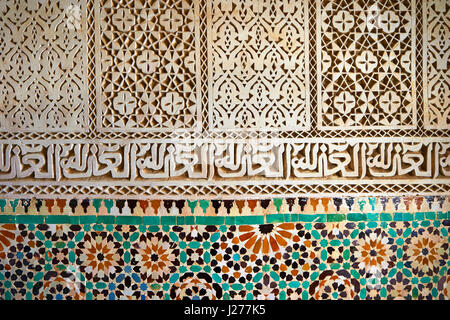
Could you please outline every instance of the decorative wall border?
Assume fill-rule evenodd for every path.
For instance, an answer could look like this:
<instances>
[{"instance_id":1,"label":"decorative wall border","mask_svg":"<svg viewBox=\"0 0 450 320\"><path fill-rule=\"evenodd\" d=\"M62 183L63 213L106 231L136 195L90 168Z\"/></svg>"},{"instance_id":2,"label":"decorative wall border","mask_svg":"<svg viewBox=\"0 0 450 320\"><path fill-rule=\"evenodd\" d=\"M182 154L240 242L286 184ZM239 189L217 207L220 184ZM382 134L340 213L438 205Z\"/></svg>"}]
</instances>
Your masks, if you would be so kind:
<instances>
[{"instance_id":1,"label":"decorative wall border","mask_svg":"<svg viewBox=\"0 0 450 320\"><path fill-rule=\"evenodd\" d=\"M116 188L141 188L141 197L160 194L151 190L160 190L169 196L190 197L213 196L218 194L234 197L263 196L280 192L284 189L286 194L325 194L365 193L362 188L377 194L386 192L392 195L406 193L444 193L449 191L450 161L450 140L428 138L418 142L413 139L380 139L374 138L361 142L357 139L304 140L300 143L291 140L258 141L221 141L214 140L142 141L73 141L66 143L59 141L11 141L6 144L0 144L0 179L5 185L4 189L33 187L35 196L46 195L46 188L55 188L64 196L64 188L84 188L98 190L100 195L109 190L112 197L122 194ZM414 184L417 191L410 191ZM30 192L23 192L23 196L28 196Z\"/></svg>"},{"instance_id":2,"label":"decorative wall border","mask_svg":"<svg viewBox=\"0 0 450 320\"><path fill-rule=\"evenodd\" d=\"M0 199L0 215L8 216L7 220L16 215L25 218L29 215L35 215L43 217L58 217L87 216L102 219L115 219L112 217L122 217L131 221L146 217L157 221L161 218L170 221L176 221L188 218L201 217L215 221L225 218L255 217L260 224L269 219L286 219L282 217L303 217L309 221L319 218L323 222L328 220L328 216L338 216L345 221L346 214L349 220L357 219L377 221L380 213L392 218L394 216L401 222L405 213L404 219L411 219L414 213L419 219L426 212L438 212L439 219L446 219L447 214L450 210L450 196L409 196L400 197L353 197L349 196L328 198L302 197L256 199L250 198L243 200L204 199L196 200L147 199L143 200L134 199L120 200L108 198L84 199L71 198L45 199L34 198L30 199Z\"/></svg>"},{"instance_id":3,"label":"decorative wall border","mask_svg":"<svg viewBox=\"0 0 450 320\"><path fill-rule=\"evenodd\" d=\"M8 200L0 199L0 300L59 300L124 299L141 300L152 299L175 300L181 299L238 300L288 299L297 300L346 299L363 300L367 299L438 300L450 299L449 255L450 197L387 197L318 199L314 198L219 201L157 201L161 212L141 215L135 210L143 204L133 200L96 199L83 201L58 199ZM185 215L186 211L195 213L198 207L205 215ZM149 200L144 208L151 207L156 203ZM230 207L229 215L222 215Z\"/></svg>"},{"instance_id":4,"label":"decorative wall border","mask_svg":"<svg viewBox=\"0 0 450 320\"><path fill-rule=\"evenodd\" d=\"M67 215L0 215L0 223L11 224L107 224L157 226L160 225L164 226L205 225L260 225L278 223L305 222L312 223L364 222L383 222L420 221L429 220L434 221L449 220L448 212L418 212L414 213L404 212L397 212L393 214L389 213L374 213L370 214L360 213L336 214L275 214L264 216L259 215L243 216L224 216L220 217L202 216L123 216L104 216L100 215L96 216L88 215L83 216Z\"/></svg>"}]
</instances>

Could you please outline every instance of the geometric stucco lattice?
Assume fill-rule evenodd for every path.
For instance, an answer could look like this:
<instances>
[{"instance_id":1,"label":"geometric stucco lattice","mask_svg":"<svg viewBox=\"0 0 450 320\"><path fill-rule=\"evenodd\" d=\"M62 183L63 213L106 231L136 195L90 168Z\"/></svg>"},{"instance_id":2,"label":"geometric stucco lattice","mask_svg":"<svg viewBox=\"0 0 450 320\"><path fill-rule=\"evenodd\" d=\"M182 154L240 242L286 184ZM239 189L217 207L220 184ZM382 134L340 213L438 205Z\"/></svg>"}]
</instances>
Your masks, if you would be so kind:
<instances>
[{"instance_id":1,"label":"geometric stucco lattice","mask_svg":"<svg viewBox=\"0 0 450 320\"><path fill-rule=\"evenodd\" d=\"M86 45L86 4L85 0L57 1L38 1L2 0L0 7L0 33L1 37L0 48L0 131L86 131L88 105L86 68L87 64Z\"/></svg>"},{"instance_id":2,"label":"geometric stucco lattice","mask_svg":"<svg viewBox=\"0 0 450 320\"><path fill-rule=\"evenodd\" d=\"M123 4L119 1L103 1L97 0L96 5L97 37L96 41L97 55L97 99L99 115L98 125L106 130L140 131L186 129L191 130L200 126L199 119L198 64L198 18L198 1L186 1L178 0L143 2L139 1Z\"/></svg>"},{"instance_id":3,"label":"geometric stucco lattice","mask_svg":"<svg viewBox=\"0 0 450 320\"><path fill-rule=\"evenodd\" d=\"M326 129L363 129L378 128L382 129L405 128L414 128L416 124L415 51L415 1L388 1L384 2L374 1L359 2L351 1L325 1L321 1L319 42L321 47L319 68L319 127Z\"/></svg>"}]
</instances>

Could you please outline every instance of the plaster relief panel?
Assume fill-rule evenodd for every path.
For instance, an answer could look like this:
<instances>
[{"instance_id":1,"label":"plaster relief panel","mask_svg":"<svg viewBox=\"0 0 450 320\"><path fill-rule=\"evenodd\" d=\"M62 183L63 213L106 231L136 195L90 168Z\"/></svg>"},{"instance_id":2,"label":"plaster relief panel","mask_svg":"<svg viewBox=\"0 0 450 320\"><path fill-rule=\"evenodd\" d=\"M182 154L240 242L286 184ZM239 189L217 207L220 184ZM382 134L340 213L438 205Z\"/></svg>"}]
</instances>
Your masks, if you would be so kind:
<instances>
[{"instance_id":1,"label":"plaster relief panel","mask_svg":"<svg viewBox=\"0 0 450 320\"><path fill-rule=\"evenodd\" d=\"M184 129L191 130L200 127L199 116L200 106L199 102L198 63L198 1L133 1L125 4L119 1L96 0L97 55L98 125L104 130L142 131Z\"/></svg>"},{"instance_id":2,"label":"plaster relief panel","mask_svg":"<svg viewBox=\"0 0 450 320\"><path fill-rule=\"evenodd\" d=\"M0 33L0 195L11 197L96 197L146 199L226 198L231 199L301 196L347 196L424 194L445 196L450 190L450 153L448 65L448 1L398 0L381 1L277 0L183 0L155 1L139 0L27 1L1 1Z\"/></svg>"},{"instance_id":3,"label":"plaster relief panel","mask_svg":"<svg viewBox=\"0 0 450 320\"><path fill-rule=\"evenodd\" d=\"M310 125L308 67L308 27L306 1L251 0L251 1L240 0L226 1L214 0L210 2L208 28L210 44L210 121L212 129L239 130L306 130Z\"/></svg>"},{"instance_id":4,"label":"plaster relief panel","mask_svg":"<svg viewBox=\"0 0 450 320\"><path fill-rule=\"evenodd\" d=\"M37 1L3 0L0 5L0 131L64 131L69 132L86 130L88 101L87 84L86 7L85 0L57 1Z\"/></svg>"},{"instance_id":5,"label":"plaster relief panel","mask_svg":"<svg viewBox=\"0 0 450 320\"><path fill-rule=\"evenodd\" d=\"M424 63L424 72L426 76L426 80L424 87L426 91L425 96L425 122L427 127L434 128L450 128L450 88L449 50L450 44L450 3L447 1L427 1L426 7L424 8L426 16L424 31L424 44L426 52Z\"/></svg>"},{"instance_id":6,"label":"plaster relief panel","mask_svg":"<svg viewBox=\"0 0 450 320\"><path fill-rule=\"evenodd\" d=\"M319 34L319 78L319 126L324 129L345 129L349 128L362 129L375 128L379 129L400 128L414 128L416 123L415 50L415 1L337 1L321 0L319 14L321 26Z\"/></svg>"}]
</instances>

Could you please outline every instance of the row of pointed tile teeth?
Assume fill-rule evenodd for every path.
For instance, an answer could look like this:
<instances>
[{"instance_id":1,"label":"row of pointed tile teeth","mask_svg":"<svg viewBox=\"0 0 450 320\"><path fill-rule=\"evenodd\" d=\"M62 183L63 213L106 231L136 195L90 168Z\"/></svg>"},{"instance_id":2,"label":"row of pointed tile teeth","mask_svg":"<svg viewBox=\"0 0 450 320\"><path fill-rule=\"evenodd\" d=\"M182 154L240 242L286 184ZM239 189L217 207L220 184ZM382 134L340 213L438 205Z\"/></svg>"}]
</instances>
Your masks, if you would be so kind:
<instances>
[{"instance_id":1,"label":"row of pointed tile teeth","mask_svg":"<svg viewBox=\"0 0 450 320\"><path fill-rule=\"evenodd\" d=\"M310 198L306 197L238 200L144 200L84 199L0 199L0 214L28 214L32 212L36 214L101 214L124 215L201 215L212 216L217 215L221 216L234 215L264 215L294 213L303 214L362 213L385 212L389 213L400 212L423 212L432 210L445 212L450 210L450 197L440 196L430 196L418 197L409 196L405 197L360 197Z\"/></svg>"}]
</instances>

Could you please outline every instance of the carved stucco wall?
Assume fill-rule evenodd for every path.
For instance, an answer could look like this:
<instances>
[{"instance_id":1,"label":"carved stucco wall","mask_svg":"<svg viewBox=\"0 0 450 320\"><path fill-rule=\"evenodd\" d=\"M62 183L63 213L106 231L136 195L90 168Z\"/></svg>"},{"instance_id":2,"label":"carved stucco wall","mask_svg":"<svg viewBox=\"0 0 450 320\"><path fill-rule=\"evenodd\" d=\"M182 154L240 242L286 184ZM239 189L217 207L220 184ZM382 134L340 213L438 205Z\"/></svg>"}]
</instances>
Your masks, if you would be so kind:
<instances>
[{"instance_id":1,"label":"carved stucco wall","mask_svg":"<svg viewBox=\"0 0 450 320\"><path fill-rule=\"evenodd\" d=\"M77 0L0 0L0 299L450 299L450 119L449 92L450 0Z\"/></svg>"},{"instance_id":2,"label":"carved stucco wall","mask_svg":"<svg viewBox=\"0 0 450 320\"><path fill-rule=\"evenodd\" d=\"M217 0L123 1L103 0L35 1L5 0L0 3L0 193L5 196L73 197L78 196L196 198L235 198L295 195L361 195L446 194L449 190L450 161L449 70L449 2L444 0L334 1L325 0L278 1L225 1Z\"/></svg>"}]
</instances>

